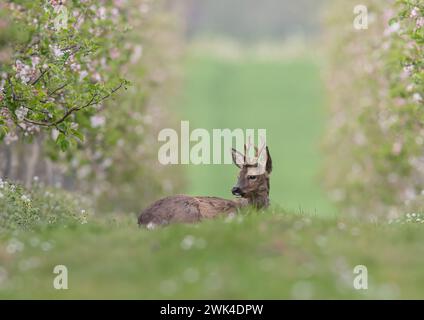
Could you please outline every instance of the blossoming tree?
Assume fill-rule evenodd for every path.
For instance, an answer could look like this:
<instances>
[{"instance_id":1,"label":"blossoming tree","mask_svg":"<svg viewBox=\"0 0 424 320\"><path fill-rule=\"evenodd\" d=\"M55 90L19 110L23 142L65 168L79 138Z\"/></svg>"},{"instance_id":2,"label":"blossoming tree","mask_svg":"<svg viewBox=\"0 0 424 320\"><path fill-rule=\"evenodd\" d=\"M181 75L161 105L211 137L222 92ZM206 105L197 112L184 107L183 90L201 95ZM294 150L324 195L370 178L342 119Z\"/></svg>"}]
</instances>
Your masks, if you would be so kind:
<instances>
[{"instance_id":1,"label":"blossoming tree","mask_svg":"<svg viewBox=\"0 0 424 320\"><path fill-rule=\"evenodd\" d=\"M82 129L90 126L90 120L102 107L102 103L128 84L126 80L121 78L118 72L120 64L124 62L128 55L125 48L118 49L116 45L126 28L125 15L120 12L119 2L85 0L81 1L49 1L38 0L34 1L12 1L1 4L2 19L4 19L3 32L14 34L5 45L10 51L8 57L3 57L0 69L0 139L8 143L22 136L31 136L42 129L52 132L51 136L62 150L68 149L69 145L83 139Z\"/></svg>"},{"instance_id":2,"label":"blossoming tree","mask_svg":"<svg viewBox=\"0 0 424 320\"><path fill-rule=\"evenodd\" d=\"M369 27L365 30L355 30L352 25L353 15L344 8L353 8L358 4L354 1L340 3L336 1L329 22L327 36L330 60L330 68L327 74L331 116L326 145L328 164L326 176L331 196L339 204L343 211L373 219L378 217L395 218L406 211L422 210L424 200L424 2L419 0L371 0L367 2Z\"/></svg>"},{"instance_id":3,"label":"blossoming tree","mask_svg":"<svg viewBox=\"0 0 424 320\"><path fill-rule=\"evenodd\" d=\"M0 19L0 122L1 137L0 146L0 176L32 186L35 177L43 184L59 186L86 194L107 210L138 210L143 203L151 201L164 192L168 192L182 182L177 170L157 165L155 143L158 131L172 122L168 99L174 89L180 49L179 25L175 13L176 8L167 0L131 0L31 1L1 2ZM132 82L125 94L120 94L128 83L121 75Z\"/></svg>"}]
</instances>

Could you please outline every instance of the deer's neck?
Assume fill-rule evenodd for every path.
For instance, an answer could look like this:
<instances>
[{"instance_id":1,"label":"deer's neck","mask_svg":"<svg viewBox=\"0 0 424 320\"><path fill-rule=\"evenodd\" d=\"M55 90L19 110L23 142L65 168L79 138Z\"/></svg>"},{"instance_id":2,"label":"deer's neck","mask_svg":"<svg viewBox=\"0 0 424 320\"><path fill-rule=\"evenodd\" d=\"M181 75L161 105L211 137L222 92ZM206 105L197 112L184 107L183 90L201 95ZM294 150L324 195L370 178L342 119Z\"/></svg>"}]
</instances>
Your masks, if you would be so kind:
<instances>
[{"instance_id":1,"label":"deer's neck","mask_svg":"<svg viewBox=\"0 0 424 320\"><path fill-rule=\"evenodd\" d=\"M266 187L260 189L250 197L248 199L249 205L251 205L259 209L267 208L269 205L269 179L268 179Z\"/></svg>"}]
</instances>

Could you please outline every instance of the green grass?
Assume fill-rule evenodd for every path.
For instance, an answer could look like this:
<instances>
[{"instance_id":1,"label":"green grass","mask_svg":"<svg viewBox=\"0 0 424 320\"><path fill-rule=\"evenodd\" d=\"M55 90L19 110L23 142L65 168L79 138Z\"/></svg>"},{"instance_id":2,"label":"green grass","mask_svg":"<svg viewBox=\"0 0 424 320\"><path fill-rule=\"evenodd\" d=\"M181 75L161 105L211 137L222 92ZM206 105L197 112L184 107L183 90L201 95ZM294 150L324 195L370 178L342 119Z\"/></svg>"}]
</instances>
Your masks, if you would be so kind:
<instances>
[{"instance_id":1,"label":"green grass","mask_svg":"<svg viewBox=\"0 0 424 320\"><path fill-rule=\"evenodd\" d=\"M424 261L422 224L408 224L378 225L284 213L280 209L263 213L246 213L229 220L224 218L195 225L175 225L151 231L137 228L134 219L105 219L67 228L56 228L39 232L12 232L0 235L0 257L1 265L0 298L53 298L57 299L80 298L127 298L134 299L157 298L236 298L240 299L345 298L363 299L424 298L424 275L422 268ZM357 265L364 265L368 267L369 289L358 291L353 288L353 268ZM54 265L64 265L68 268L69 290L53 290ZM21 243L21 251L9 253L10 243Z\"/></svg>"},{"instance_id":2,"label":"green grass","mask_svg":"<svg viewBox=\"0 0 424 320\"><path fill-rule=\"evenodd\" d=\"M235 60L216 57L206 54L190 54L186 61L186 74L184 95L181 100L182 119L190 121L191 130L198 128L212 129L235 128L267 129L267 140L275 166L271 181L271 201L293 211L303 211L327 215L336 212L323 193L318 177L321 164L321 155L319 151L319 143L324 126L325 116L323 105L323 90L319 75L319 69L313 60L301 57L285 61L271 60L267 61L251 56ZM237 169L231 165L191 165L187 168L189 184L188 193L198 195L214 195L229 198L231 188L236 181Z\"/></svg>"},{"instance_id":3,"label":"green grass","mask_svg":"<svg viewBox=\"0 0 424 320\"><path fill-rule=\"evenodd\" d=\"M150 299L157 298L285 299L346 298L361 299L424 298L424 276L423 223L403 221L392 224L370 224L338 217L324 196L317 178L321 157L317 147L324 123L323 100L317 67L312 60L301 58L284 62L275 60L264 62L258 59L228 60L203 56L189 56L187 63L186 92L181 103L184 107L184 119L190 120L192 128L265 128L274 164L271 185L271 198L274 208L262 213L245 212L231 219L222 218L193 225L175 225L151 231L136 227L136 217L96 215L85 224L70 223L65 219L53 226L30 224L36 231L12 231L20 224L8 224L10 228L0 232L0 298L53 298L57 299L86 298ZM190 193L231 197L229 190L235 182L237 171L233 165L189 166ZM54 268L57 264L68 267L69 290L53 290ZM357 264L368 267L368 290L355 290L353 269ZM58 207L52 202L52 215ZM22 204L22 212L27 212L26 204ZM278 209L277 203L288 210Z\"/></svg>"}]
</instances>

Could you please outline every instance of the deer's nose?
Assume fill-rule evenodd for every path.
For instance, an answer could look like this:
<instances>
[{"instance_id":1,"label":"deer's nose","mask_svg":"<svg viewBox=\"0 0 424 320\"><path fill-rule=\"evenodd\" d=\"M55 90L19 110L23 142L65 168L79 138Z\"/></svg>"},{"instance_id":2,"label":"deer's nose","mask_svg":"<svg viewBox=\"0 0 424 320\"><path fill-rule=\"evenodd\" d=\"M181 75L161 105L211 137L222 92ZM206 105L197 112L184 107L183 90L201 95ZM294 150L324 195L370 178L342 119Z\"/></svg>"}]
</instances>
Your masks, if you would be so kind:
<instances>
[{"instance_id":1,"label":"deer's nose","mask_svg":"<svg viewBox=\"0 0 424 320\"><path fill-rule=\"evenodd\" d=\"M238 187L233 187L232 190L231 189L233 195L237 196L241 195L241 189Z\"/></svg>"}]
</instances>

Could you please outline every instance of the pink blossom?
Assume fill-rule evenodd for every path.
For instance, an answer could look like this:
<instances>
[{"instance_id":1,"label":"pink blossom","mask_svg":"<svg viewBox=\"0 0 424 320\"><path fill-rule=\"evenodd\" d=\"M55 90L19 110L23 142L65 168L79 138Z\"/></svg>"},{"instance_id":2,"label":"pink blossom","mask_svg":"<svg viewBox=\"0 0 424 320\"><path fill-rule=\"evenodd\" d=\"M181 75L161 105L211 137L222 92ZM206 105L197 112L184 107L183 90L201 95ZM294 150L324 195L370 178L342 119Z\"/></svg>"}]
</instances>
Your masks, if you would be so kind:
<instances>
[{"instance_id":1,"label":"pink blossom","mask_svg":"<svg viewBox=\"0 0 424 320\"><path fill-rule=\"evenodd\" d=\"M111 12L113 17L115 18L119 16L119 9L115 8L112 8Z\"/></svg>"},{"instance_id":2,"label":"pink blossom","mask_svg":"<svg viewBox=\"0 0 424 320\"><path fill-rule=\"evenodd\" d=\"M104 116L96 115L95 115L90 118L91 127L96 128L104 126L106 120Z\"/></svg>"},{"instance_id":3,"label":"pink blossom","mask_svg":"<svg viewBox=\"0 0 424 320\"><path fill-rule=\"evenodd\" d=\"M385 29L384 34L385 36L386 34L386 36L396 32L400 30L400 26L399 22L397 22L392 24L387 28Z\"/></svg>"},{"instance_id":4,"label":"pink blossom","mask_svg":"<svg viewBox=\"0 0 424 320\"><path fill-rule=\"evenodd\" d=\"M395 99L394 97L394 104L399 107L404 106L405 104L405 99L404 99L400 97L396 97Z\"/></svg>"},{"instance_id":5,"label":"pink blossom","mask_svg":"<svg viewBox=\"0 0 424 320\"><path fill-rule=\"evenodd\" d=\"M95 72L92 77L93 80L97 82L103 81L102 80L101 75L97 72Z\"/></svg>"},{"instance_id":6,"label":"pink blossom","mask_svg":"<svg viewBox=\"0 0 424 320\"><path fill-rule=\"evenodd\" d=\"M133 50L133 52L130 59L130 62L133 64L137 63L140 58L141 58L143 51L143 47L140 45L136 45Z\"/></svg>"},{"instance_id":7,"label":"pink blossom","mask_svg":"<svg viewBox=\"0 0 424 320\"><path fill-rule=\"evenodd\" d=\"M149 12L150 8L148 4L146 3L142 3L139 7L139 9L140 13L145 14L147 14Z\"/></svg>"},{"instance_id":8,"label":"pink blossom","mask_svg":"<svg viewBox=\"0 0 424 320\"><path fill-rule=\"evenodd\" d=\"M21 61L20 60L16 60L15 66L14 68L16 71L16 75L23 83L27 84L32 78L35 74L35 69L31 68L30 66L25 64Z\"/></svg>"},{"instance_id":9,"label":"pink blossom","mask_svg":"<svg viewBox=\"0 0 424 320\"><path fill-rule=\"evenodd\" d=\"M70 69L75 72L77 72L81 70L81 65L75 62L70 64Z\"/></svg>"},{"instance_id":10,"label":"pink blossom","mask_svg":"<svg viewBox=\"0 0 424 320\"><path fill-rule=\"evenodd\" d=\"M99 10L98 15L101 20L105 20L106 18L106 8L104 7L100 7Z\"/></svg>"},{"instance_id":11,"label":"pink blossom","mask_svg":"<svg viewBox=\"0 0 424 320\"><path fill-rule=\"evenodd\" d=\"M419 12L419 8L417 7L415 7L411 10L410 17L413 18L417 17Z\"/></svg>"},{"instance_id":12,"label":"pink blossom","mask_svg":"<svg viewBox=\"0 0 424 320\"><path fill-rule=\"evenodd\" d=\"M414 67L413 65L412 65L405 65L403 69L406 74L411 75L412 71L413 73Z\"/></svg>"},{"instance_id":13,"label":"pink blossom","mask_svg":"<svg viewBox=\"0 0 424 320\"><path fill-rule=\"evenodd\" d=\"M64 54L64 53L58 46L54 45L55 46L50 46L50 47L52 50L55 57L59 58L63 56Z\"/></svg>"},{"instance_id":14,"label":"pink blossom","mask_svg":"<svg viewBox=\"0 0 424 320\"><path fill-rule=\"evenodd\" d=\"M123 7L125 4L126 0L115 0L113 1L115 6L119 8Z\"/></svg>"},{"instance_id":15,"label":"pink blossom","mask_svg":"<svg viewBox=\"0 0 424 320\"><path fill-rule=\"evenodd\" d=\"M79 80L82 81L88 74L89 73L85 70L82 70L80 73Z\"/></svg>"},{"instance_id":16,"label":"pink blossom","mask_svg":"<svg viewBox=\"0 0 424 320\"><path fill-rule=\"evenodd\" d=\"M117 50L119 49L113 48L110 51L110 57L113 59L118 59L120 55L119 51Z\"/></svg>"},{"instance_id":17,"label":"pink blossom","mask_svg":"<svg viewBox=\"0 0 424 320\"><path fill-rule=\"evenodd\" d=\"M18 108L15 112L15 114L19 121L22 121L24 119L28 112L28 109L22 106Z\"/></svg>"},{"instance_id":18,"label":"pink blossom","mask_svg":"<svg viewBox=\"0 0 424 320\"><path fill-rule=\"evenodd\" d=\"M66 3L66 0L50 0L50 3L53 7L63 5Z\"/></svg>"},{"instance_id":19,"label":"pink blossom","mask_svg":"<svg viewBox=\"0 0 424 320\"><path fill-rule=\"evenodd\" d=\"M395 155L399 155L401 152L403 148L403 143L398 141L394 143L392 147L392 153Z\"/></svg>"},{"instance_id":20,"label":"pink blossom","mask_svg":"<svg viewBox=\"0 0 424 320\"><path fill-rule=\"evenodd\" d=\"M35 67L40 63L40 58L37 56L32 56L31 58L32 66Z\"/></svg>"},{"instance_id":21,"label":"pink blossom","mask_svg":"<svg viewBox=\"0 0 424 320\"><path fill-rule=\"evenodd\" d=\"M9 145L14 142L18 140L18 137L15 132L9 132L5 135L4 140L5 144L8 145Z\"/></svg>"}]
</instances>

